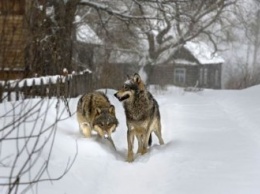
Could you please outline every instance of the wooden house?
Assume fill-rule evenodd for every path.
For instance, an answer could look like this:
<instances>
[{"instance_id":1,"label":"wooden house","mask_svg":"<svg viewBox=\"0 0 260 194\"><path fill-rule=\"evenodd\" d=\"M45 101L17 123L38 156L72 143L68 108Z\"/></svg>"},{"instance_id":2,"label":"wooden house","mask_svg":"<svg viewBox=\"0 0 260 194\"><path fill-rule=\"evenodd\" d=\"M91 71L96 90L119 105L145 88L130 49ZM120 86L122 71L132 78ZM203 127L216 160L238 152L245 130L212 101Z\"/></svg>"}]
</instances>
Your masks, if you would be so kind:
<instances>
[{"instance_id":1,"label":"wooden house","mask_svg":"<svg viewBox=\"0 0 260 194\"><path fill-rule=\"evenodd\" d=\"M0 3L0 80L13 79L23 78L26 75L24 62L25 40L25 30L24 26L25 18L26 0L1 0Z\"/></svg>"},{"instance_id":2,"label":"wooden house","mask_svg":"<svg viewBox=\"0 0 260 194\"><path fill-rule=\"evenodd\" d=\"M193 87L206 88L221 89L221 79L222 65L224 62L223 58L218 55L213 49L203 42L188 42L178 49L173 51L175 53L169 53L171 57L169 63L160 63L152 66L150 70L149 84L154 84L165 85L170 84L183 87Z\"/></svg>"},{"instance_id":3,"label":"wooden house","mask_svg":"<svg viewBox=\"0 0 260 194\"><path fill-rule=\"evenodd\" d=\"M99 57L99 61L95 61L97 62L97 66L101 67L100 72L100 76L99 83L101 84L100 87L105 88L110 88L117 89L121 88L127 77L126 74L130 75L134 73L139 71L140 67L138 64L140 59L140 55L139 57L135 52L132 52L120 49L110 49L102 48L102 52L99 52L99 55L103 55ZM106 52L106 55L102 54ZM103 56L107 56L107 58L105 57Z\"/></svg>"},{"instance_id":4,"label":"wooden house","mask_svg":"<svg viewBox=\"0 0 260 194\"><path fill-rule=\"evenodd\" d=\"M73 63L75 63L75 69L78 71L83 71L87 69L93 72L97 71L96 70L95 61L95 54L98 49L103 45L103 42L98 36L95 32L86 22L82 21L82 20L81 16L77 15L76 15L74 23L75 25L75 37L73 47Z\"/></svg>"}]
</instances>

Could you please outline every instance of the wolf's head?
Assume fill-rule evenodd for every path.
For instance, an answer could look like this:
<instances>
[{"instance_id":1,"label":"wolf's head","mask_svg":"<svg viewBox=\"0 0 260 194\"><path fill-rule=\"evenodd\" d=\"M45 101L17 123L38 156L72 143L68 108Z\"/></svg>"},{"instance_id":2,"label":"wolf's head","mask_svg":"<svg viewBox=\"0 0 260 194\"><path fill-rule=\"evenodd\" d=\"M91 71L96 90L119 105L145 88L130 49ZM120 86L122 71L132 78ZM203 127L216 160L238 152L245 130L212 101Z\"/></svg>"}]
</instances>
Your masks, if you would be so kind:
<instances>
[{"instance_id":1,"label":"wolf's head","mask_svg":"<svg viewBox=\"0 0 260 194\"><path fill-rule=\"evenodd\" d=\"M123 101L129 99L136 93L138 93L145 90L145 85L142 80L139 74L135 73L135 74L131 76L127 76L127 80L124 83L123 87L114 94L114 95L119 101Z\"/></svg>"},{"instance_id":2,"label":"wolf's head","mask_svg":"<svg viewBox=\"0 0 260 194\"><path fill-rule=\"evenodd\" d=\"M95 117L93 122L93 126L94 128L102 138L107 138L107 137L111 138L112 131L113 132L114 132L118 124L118 120L116 119L115 112L115 108L112 104L109 108L96 108L95 113Z\"/></svg>"}]
</instances>

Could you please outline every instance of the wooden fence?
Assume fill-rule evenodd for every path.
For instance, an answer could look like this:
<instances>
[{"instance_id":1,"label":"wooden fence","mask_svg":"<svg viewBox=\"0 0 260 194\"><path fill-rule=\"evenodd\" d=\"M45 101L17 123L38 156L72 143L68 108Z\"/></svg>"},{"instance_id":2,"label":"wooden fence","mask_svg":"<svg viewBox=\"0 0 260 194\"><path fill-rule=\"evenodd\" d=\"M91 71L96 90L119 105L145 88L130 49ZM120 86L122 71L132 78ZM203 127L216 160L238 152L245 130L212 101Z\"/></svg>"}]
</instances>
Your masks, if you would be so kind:
<instances>
[{"instance_id":1,"label":"wooden fence","mask_svg":"<svg viewBox=\"0 0 260 194\"><path fill-rule=\"evenodd\" d=\"M72 98L90 91L95 88L93 82L92 74L88 72L85 72L81 74L62 76L53 76L34 78L20 80L16 80L8 81L0 83L0 103L4 100L10 101L14 100L18 100L38 97L45 98L45 97L50 98L55 97L60 98L58 97Z\"/></svg>"}]
</instances>

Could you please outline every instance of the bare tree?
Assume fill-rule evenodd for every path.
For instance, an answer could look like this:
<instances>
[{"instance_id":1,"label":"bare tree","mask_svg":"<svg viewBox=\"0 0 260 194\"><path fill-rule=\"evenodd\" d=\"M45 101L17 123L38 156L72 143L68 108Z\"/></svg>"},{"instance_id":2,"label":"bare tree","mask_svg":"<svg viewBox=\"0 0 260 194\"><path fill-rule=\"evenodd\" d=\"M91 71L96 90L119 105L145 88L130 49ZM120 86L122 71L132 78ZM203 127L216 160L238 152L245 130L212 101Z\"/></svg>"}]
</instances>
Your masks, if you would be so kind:
<instances>
[{"instance_id":1,"label":"bare tree","mask_svg":"<svg viewBox=\"0 0 260 194\"><path fill-rule=\"evenodd\" d=\"M134 0L128 1L124 0L118 1L101 1L75 0L63 1L45 0L43 5L32 3L31 9L27 17L29 22L31 39L28 46L30 55L28 60L32 62L32 67L37 71L43 72L43 74L58 73L65 67L70 71L73 67L71 62L72 56L73 23L76 12L79 8L84 6L89 14L86 14L87 21L92 25L103 38L109 47L119 47L137 52L141 56L146 59L146 63L155 63L158 58L163 52L171 50L183 44L187 41L192 40L197 37L203 35L217 48L214 38L214 33L208 29L213 24L217 22L221 15L228 7L236 2L236 0L225 0L207 1L199 0L195 1L177 0L170 1L166 0L161 1L147 0ZM164 59L165 62L170 59L170 55Z\"/></svg>"},{"instance_id":2,"label":"bare tree","mask_svg":"<svg viewBox=\"0 0 260 194\"><path fill-rule=\"evenodd\" d=\"M167 52L182 45L186 42L194 39L200 36L204 35L213 45L217 49L214 37L214 33L209 27L218 22L222 13L224 12L226 8L235 3L235 1L226 0L208 1L204 1L168 1L156 2L148 4L141 1L138 2L139 9L141 15L145 15L148 13L152 13L156 14L157 20L148 20L142 25L140 29L143 34L147 37L148 43L148 55L153 64L163 52ZM171 56L170 51L168 56L166 56L164 60L159 62L167 62Z\"/></svg>"},{"instance_id":3,"label":"bare tree","mask_svg":"<svg viewBox=\"0 0 260 194\"><path fill-rule=\"evenodd\" d=\"M69 170L75 161L77 154L77 148L75 148L75 155L68 156L68 160L60 174L54 174L50 171L51 161L50 159L55 148L54 143L56 136L58 122L69 117L66 113L66 108L62 105L55 107L56 100L43 99L31 100L22 100L15 102L7 102L6 91L10 92L5 81L12 77L6 76L3 81L0 81L0 148L0 193L25 193L29 190L37 191L37 184L44 181L52 181L61 179ZM63 67L70 64L70 56L66 53L70 53L71 45L70 41L66 42L71 36L71 32L65 30L71 30L74 23L67 18L74 18L74 16L69 17L70 5L76 1L67 1L66 8L64 2L60 1L52 1L52 4L38 4L38 1L15 0L1 0L0 5L0 66L2 69L7 68L12 70L22 64L30 65L33 70L41 74L53 74L58 72ZM27 41L24 41L24 14L26 14L27 34ZM47 120L47 116L54 107L53 121ZM56 8L56 18L52 18L53 8ZM23 57L23 48L27 51L26 57ZM24 47L26 42L28 43L27 48ZM48 73L45 69L49 69Z\"/></svg>"},{"instance_id":4,"label":"bare tree","mask_svg":"<svg viewBox=\"0 0 260 194\"><path fill-rule=\"evenodd\" d=\"M26 62L31 66L31 70L35 73L43 75L61 74L63 68L67 68L70 73L73 70L72 61L73 29L73 23L77 6L79 0L70 0L66 1L60 0L45 0L40 2L36 1L32 1L27 7L26 18L28 30L27 49L27 53Z\"/></svg>"},{"instance_id":5,"label":"bare tree","mask_svg":"<svg viewBox=\"0 0 260 194\"><path fill-rule=\"evenodd\" d=\"M69 158L63 172L60 172L60 175L53 175L50 170L50 165L52 153L55 148L54 143L56 137L57 127L57 123L62 119L66 119L65 109L60 107L56 107L56 115L52 122L46 120L49 113L49 110L55 107L55 100L46 100L38 99L40 100L33 101L29 100L19 101L12 103L3 102L1 106L5 111L1 111L0 118L1 127L0 130L0 167L1 171L0 180L0 186L3 187L3 192L10 193L25 193L29 190L37 191L37 184L41 182L59 180L67 173L72 166L76 158L77 152L77 147L75 150L75 155Z\"/></svg>"},{"instance_id":6,"label":"bare tree","mask_svg":"<svg viewBox=\"0 0 260 194\"><path fill-rule=\"evenodd\" d=\"M117 19L124 22L134 29L142 35L148 40L149 52L150 59L155 59L164 51L170 48L176 47L186 41L192 40L202 34L206 34L211 42L214 40L208 30L210 26L219 20L221 15L227 7L236 3L236 1L234 0L201 1L203 0L195 1L185 1L181 0L167 1L158 1L148 0L142 1L135 0L131 1L123 1L117 6L112 3L103 5L101 4L95 4L88 1L82 1L80 4L92 7L99 12L105 12L109 15L101 16L100 20L108 22ZM112 9L114 5L116 8ZM113 10L115 9L120 11Z\"/></svg>"},{"instance_id":7,"label":"bare tree","mask_svg":"<svg viewBox=\"0 0 260 194\"><path fill-rule=\"evenodd\" d=\"M202 38L212 44L216 52L218 49L218 44L217 44L221 29L214 27L222 22L222 16L224 13L229 11L229 7L236 4L236 0L221 0L209 1L199 0L195 1L181 0L165 0L161 1L147 0L137 0L127 1L123 0L119 1L100 1L94 3L86 0L82 0L80 4L92 8L92 13L96 12L97 14L96 18L99 20L101 28L109 38L110 45L122 47L136 53L141 57L140 64L146 66L145 69L148 73L152 64L166 63L170 60L175 50L187 42L195 39Z\"/></svg>"},{"instance_id":8,"label":"bare tree","mask_svg":"<svg viewBox=\"0 0 260 194\"><path fill-rule=\"evenodd\" d=\"M259 5L260 7L259 1L253 0L245 3L244 1L239 1L233 9L229 13L229 18L226 18L225 22L229 22L231 24L225 29L228 34L230 38L223 44L226 48L230 48L223 54L227 53L229 56L227 60L228 65L225 69L227 82L225 87L231 89L240 89L254 85L259 83L259 78L260 73L259 68L259 48L260 44L259 37L260 22L259 17Z\"/></svg>"}]
</instances>

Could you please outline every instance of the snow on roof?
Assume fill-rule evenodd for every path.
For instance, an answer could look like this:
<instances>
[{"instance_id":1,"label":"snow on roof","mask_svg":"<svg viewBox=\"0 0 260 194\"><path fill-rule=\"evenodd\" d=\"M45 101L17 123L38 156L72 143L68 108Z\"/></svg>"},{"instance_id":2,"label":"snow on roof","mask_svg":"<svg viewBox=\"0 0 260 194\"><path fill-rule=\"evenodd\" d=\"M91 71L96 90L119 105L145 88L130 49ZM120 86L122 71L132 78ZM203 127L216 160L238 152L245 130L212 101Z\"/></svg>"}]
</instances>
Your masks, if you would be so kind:
<instances>
[{"instance_id":1,"label":"snow on roof","mask_svg":"<svg viewBox=\"0 0 260 194\"><path fill-rule=\"evenodd\" d=\"M82 24L77 27L77 31L76 35L77 41L85 43L92 44L101 45L102 43L101 39L97 36L95 32L86 24Z\"/></svg>"},{"instance_id":2,"label":"snow on roof","mask_svg":"<svg viewBox=\"0 0 260 194\"><path fill-rule=\"evenodd\" d=\"M155 63L156 65L165 63L166 60L167 62L167 59L172 57L172 56L177 50L177 48L173 47L175 48L170 48L162 52L157 59Z\"/></svg>"},{"instance_id":3,"label":"snow on roof","mask_svg":"<svg viewBox=\"0 0 260 194\"><path fill-rule=\"evenodd\" d=\"M140 59L140 55L139 57L136 53L132 52L123 51L117 50L115 50L111 52L109 60L109 63L134 63L138 64Z\"/></svg>"},{"instance_id":4,"label":"snow on roof","mask_svg":"<svg viewBox=\"0 0 260 194\"><path fill-rule=\"evenodd\" d=\"M197 62L193 62L183 59L177 59L173 61L177 64L186 65L197 65Z\"/></svg>"},{"instance_id":5,"label":"snow on roof","mask_svg":"<svg viewBox=\"0 0 260 194\"><path fill-rule=\"evenodd\" d=\"M81 24L81 17L77 15L75 18L75 23L78 23L76 34L76 37L77 41L84 43L90 44L101 45L103 43L102 41L88 24L82 22Z\"/></svg>"},{"instance_id":6,"label":"snow on roof","mask_svg":"<svg viewBox=\"0 0 260 194\"><path fill-rule=\"evenodd\" d=\"M183 47L190 51L191 54L198 60L200 64L213 64L224 63L224 59L217 54L214 50L205 43L203 42L194 42L188 41L190 42L186 42L185 46Z\"/></svg>"}]
</instances>

